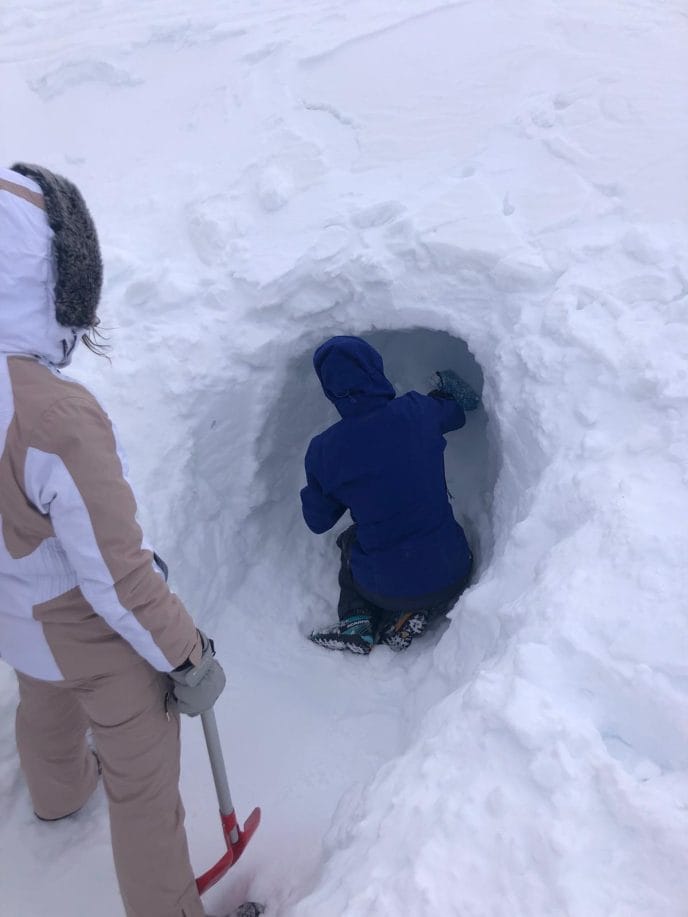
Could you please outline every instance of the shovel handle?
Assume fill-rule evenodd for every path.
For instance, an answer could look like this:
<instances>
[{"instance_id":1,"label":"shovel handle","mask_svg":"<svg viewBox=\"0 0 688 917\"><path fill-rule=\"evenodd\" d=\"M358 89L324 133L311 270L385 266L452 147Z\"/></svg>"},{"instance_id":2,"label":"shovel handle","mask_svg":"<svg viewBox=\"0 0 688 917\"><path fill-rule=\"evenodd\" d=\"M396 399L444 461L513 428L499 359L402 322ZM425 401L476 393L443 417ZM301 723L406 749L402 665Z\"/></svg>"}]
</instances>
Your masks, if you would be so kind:
<instances>
[{"instance_id":1,"label":"shovel handle","mask_svg":"<svg viewBox=\"0 0 688 917\"><path fill-rule=\"evenodd\" d=\"M221 816L225 818L234 814L234 809L229 788L226 770L214 711L212 708L201 715L202 724L220 811ZM239 838L238 829L235 825L231 833L230 839L232 843L236 843Z\"/></svg>"}]
</instances>

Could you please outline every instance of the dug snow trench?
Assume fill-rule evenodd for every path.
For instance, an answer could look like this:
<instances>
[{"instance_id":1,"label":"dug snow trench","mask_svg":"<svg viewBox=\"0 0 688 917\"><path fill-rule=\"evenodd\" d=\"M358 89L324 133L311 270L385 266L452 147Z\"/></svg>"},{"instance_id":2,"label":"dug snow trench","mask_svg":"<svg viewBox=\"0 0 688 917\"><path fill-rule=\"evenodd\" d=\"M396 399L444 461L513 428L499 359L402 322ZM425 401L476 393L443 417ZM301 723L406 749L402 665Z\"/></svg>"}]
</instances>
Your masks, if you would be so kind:
<instances>
[{"instance_id":1,"label":"dug snow trench","mask_svg":"<svg viewBox=\"0 0 688 917\"><path fill-rule=\"evenodd\" d=\"M192 462L196 504L188 509L188 519L203 520L202 531L187 530L184 551L195 541L202 544L196 563L191 559L182 566L214 571L198 601L201 608L214 609L212 623L231 684L218 708L239 815L245 817L255 803L263 806L263 824L250 849L222 889L208 895L207 907L226 907L249 893L270 901L276 912L305 893L323 856L323 843L338 805L372 779L381 766L404 750L421 715L453 687L432 668L432 650L448 625L443 623L401 656L380 646L367 659L315 649L305 638L312 626L336 620L338 552L335 537L349 522L348 513L331 532L319 537L308 531L301 517L299 491L304 483L303 460L309 439L339 418L322 393L312 367L313 345L298 340L267 352L273 369L272 404L266 405L256 445L244 521L237 526L236 513L242 501L234 491L243 440L233 403L243 404L243 422L260 385L261 370L219 409L217 399L205 397L199 407ZM498 468L498 436L483 407L468 415L466 427L447 436L446 471L455 514L466 529L476 554L476 582L493 552L491 505ZM386 373L398 392L430 390L434 370L452 367L481 392L483 372L463 340L444 331L417 327L373 330L357 325L319 329L317 343L334 333L359 333L383 354ZM184 744L184 782L193 860L200 869L218 851L213 829L214 803L201 741ZM208 781L206 797L198 793L198 781Z\"/></svg>"}]
</instances>

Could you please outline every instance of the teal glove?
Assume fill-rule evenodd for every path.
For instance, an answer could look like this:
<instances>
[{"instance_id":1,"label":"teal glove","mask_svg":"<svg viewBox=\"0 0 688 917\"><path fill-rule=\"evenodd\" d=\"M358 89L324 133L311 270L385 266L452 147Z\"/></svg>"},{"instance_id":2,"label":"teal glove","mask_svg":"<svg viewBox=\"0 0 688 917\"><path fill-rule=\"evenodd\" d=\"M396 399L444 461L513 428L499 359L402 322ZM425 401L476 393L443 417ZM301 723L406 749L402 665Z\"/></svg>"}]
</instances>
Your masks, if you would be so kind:
<instances>
[{"instance_id":1,"label":"teal glove","mask_svg":"<svg viewBox=\"0 0 688 917\"><path fill-rule=\"evenodd\" d=\"M477 409L480 404L480 397L467 382L452 370L446 370L442 371L437 371L435 375L436 383L436 390L442 394L457 401L464 411L471 411Z\"/></svg>"}]
</instances>

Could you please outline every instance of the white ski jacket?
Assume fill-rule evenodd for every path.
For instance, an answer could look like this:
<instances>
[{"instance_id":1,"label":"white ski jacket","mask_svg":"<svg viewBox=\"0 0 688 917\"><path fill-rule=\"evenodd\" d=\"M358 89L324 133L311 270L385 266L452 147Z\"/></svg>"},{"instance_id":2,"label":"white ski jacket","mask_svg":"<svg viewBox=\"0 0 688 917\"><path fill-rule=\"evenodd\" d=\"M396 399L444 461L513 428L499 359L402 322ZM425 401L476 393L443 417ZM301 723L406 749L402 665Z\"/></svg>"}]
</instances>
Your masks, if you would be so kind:
<instances>
[{"instance_id":1,"label":"white ski jacket","mask_svg":"<svg viewBox=\"0 0 688 917\"><path fill-rule=\"evenodd\" d=\"M189 658L197 664L201 650L197 630L188 612L159 576L136 519L136 500L126 480L121 454L110 420L93 395L80 384L62 377L57 368L66 364L82 332L56 323L53 294L55 279L51 247L53 235L43 209L40 185L14 172L0 168L0 656L21 673L44 680L89 678L127 668L138 654L160 671L169 671Z\"/></svg>"}]
</instances>

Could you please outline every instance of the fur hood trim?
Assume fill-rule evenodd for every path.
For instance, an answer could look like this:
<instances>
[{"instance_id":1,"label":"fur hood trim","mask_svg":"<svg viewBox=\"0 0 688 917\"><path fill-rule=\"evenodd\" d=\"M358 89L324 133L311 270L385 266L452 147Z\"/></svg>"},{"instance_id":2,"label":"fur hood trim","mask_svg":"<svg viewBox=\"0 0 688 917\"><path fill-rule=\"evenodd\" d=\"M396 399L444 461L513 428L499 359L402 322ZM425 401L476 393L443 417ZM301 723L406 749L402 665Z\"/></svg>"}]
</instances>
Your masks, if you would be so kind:
<instances>
[{"instance_id":1,"label":"fur hood trim","mask_svg":"<svg viewBox=\"0 0 688 917\"><path fill-rule=\"evenodd\" d=\"M40 187L44 197L47 220L53 232L52 250L56 278L54 295L56 320L62 326L77 329L84 329L94 325L102 287L103 271L99 243L94 222L79 190L71 181L40 166L17 162L11 167L13 171L34 180Z\"/></svg>"}]
</instances>

